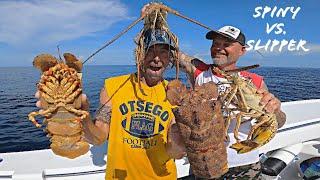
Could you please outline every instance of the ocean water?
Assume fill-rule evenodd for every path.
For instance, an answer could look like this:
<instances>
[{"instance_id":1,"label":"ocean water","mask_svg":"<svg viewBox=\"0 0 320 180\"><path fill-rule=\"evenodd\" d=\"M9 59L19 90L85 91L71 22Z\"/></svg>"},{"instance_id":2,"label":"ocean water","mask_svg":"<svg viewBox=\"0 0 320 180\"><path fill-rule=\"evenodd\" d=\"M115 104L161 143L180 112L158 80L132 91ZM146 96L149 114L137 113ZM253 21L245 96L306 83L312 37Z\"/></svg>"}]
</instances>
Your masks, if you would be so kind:
<instances>
[{"instance_id":1,"label":"ocean water","mask_svg":"<svg viewBox=\"0 0 320 180\"><path fill-rule=\"evenodd\" d=\"M49 141L42 129L38 129L28 120L27 116L29 112L38 110L35 105L36 101L34 94L36 90L36 83L39 81L40 75L39 71L32 67L8 67L4 68L0 67L0 153L9 152L28 151L30 150L45 149L49 147ZM265 81L270 91L280 98L282 102L307 99L320 99L320 82L319 75L320 69L306 68L276 68L266 67L253 70L255 72L265 77ZM85 66L83 74L84 92L89 98L91 104L90 109L92 114L98 106L99 95L100 89L103 85L105 78L135 72L135 66ZM174 69L169 69L165 75L168 80L174 79L175 75ZM183 81L186 82L186 76L181 73L180 76Z\"/></svg>"}]
</instances>

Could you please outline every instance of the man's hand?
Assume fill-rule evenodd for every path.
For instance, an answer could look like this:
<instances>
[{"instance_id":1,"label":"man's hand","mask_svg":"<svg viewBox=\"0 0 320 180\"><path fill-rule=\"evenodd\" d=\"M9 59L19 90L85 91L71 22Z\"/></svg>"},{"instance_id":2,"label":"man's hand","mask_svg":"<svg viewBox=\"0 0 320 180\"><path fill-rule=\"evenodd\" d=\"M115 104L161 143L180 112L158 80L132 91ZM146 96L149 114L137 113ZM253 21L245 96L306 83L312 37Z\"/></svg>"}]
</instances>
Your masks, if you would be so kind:
<instances>
[{"instance_id":1,"label":"man's hand","mask_svg":"<svg viewBox=\"0 0 320 180\"><path fill-rule=\"evenodd\" d=\"M142 9L141 10L141 17L146 16L148 12L148 8L150 8L150 4L149 3L145 5L144 5Z\"/></svg>"},{"instance_id":2,"label":"man's hand","mask_svg":"<svg viewBox=\"0 0 320 180\"><path fill-rule=\"evenodd\" d=\"M40 91L38 91L35 93L35 97L38 99L36 103L36 107L41 108L42 108L41 103L40 99L39 101L40 97Z\"/></svg>"},{"instance_id":3,"label":"man's hand","mask_svg":"<svg viewBox=\"0 0 320 180\"><path fill-rule=\"evenodd\" d=\"M87 111L89 111L90 104L86 94L81 94L81 109Z\"/></svg>"},{"instance_id":4,"label":"man's hand","mask_svg":"<svg viewBox=\"0 0 320 180\"><path fill-rule=\"evenodd\" d=\"M194 59L196 59L194 57L190 56L185 53L181 51L179 51L178 57L180 61L183 61L190 62Z\"/></svg>"},{"instance_id":5,"label":"man's hand","mask_svg":"<svg viewBox=\"0 0 320 180\"><path fill-rule=\"evenodd\" d=\"M199 61L199 60L193 57L188 55L185 53L181 51L180 50L178 56L179 62L179 66L182 70L188 74L191 79L195 78L193 76L193 75L196 69L195 65L194 63L193 65L194 61Z\"/></svg>"},{"instance_id":6,"label":"man's hand","mask_svg":"<svg viewBox=\"0 0 320 180\"><path fill-rule=\"evenodd\" d=\"M186 154L186 148L181 135L177 126L177 124L172 124L169 130L168 135L168 141L166 147L167 152L169 156L169 157L177 159L179 159L183 158Z\"/></svg>"},{"instance_id":7,"label":"man's hand","mask_svg":"<svg viewBox=\"0 0 320 180\"><path fill-rule=\"evenodd\" d=\"M182 61L186 61L187 59L185 58L189 57L184 53L185 52L179 51L178 55L178 59Z\"/></svg>"},{"instance_id":8,"label":"man's hand","mask_svg":"<svg viewBox=\"0 0 320 180\"><path fill-rule=\"evenodd\" d=\"M271 93L266 89L262 88L258 90L257 93L262 95L263 96L261 100L260 99L260 103L268 113L272 113L279 112L281 107L281 101L277 98Z\"/></svg>"}]
</instances>

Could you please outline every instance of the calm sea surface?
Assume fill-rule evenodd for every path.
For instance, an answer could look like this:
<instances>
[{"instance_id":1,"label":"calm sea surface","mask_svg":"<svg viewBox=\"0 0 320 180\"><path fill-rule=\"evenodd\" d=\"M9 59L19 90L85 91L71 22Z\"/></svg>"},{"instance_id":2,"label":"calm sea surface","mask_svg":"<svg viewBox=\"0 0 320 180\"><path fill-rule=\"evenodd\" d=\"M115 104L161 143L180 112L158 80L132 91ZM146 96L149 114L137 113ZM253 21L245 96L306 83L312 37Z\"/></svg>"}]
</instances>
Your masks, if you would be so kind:
<instances>
[{"instance_id":1,"label":"calm sea surface","mask_svg":"<svg viewBox=\"0 0 320 180\"><path fill-rule=\"evenodd\" d=\"M39 110L35 107L36 99L33 97L36 90L36 83L39 81L40 75L39 71L32 67L18 67L0 68L0 153L6 152L29 151L27 150L45 149L49 147L49 141L44 132L40 129L35 128L32 123L28 120L27 116L29 112ZM271 68L259 68L253 71L264 76L270 91L280 98L282 102L307 99L320 99L320 69L294 68ZM84 91L89 97L91 104L90 110L93 114L98 105L99 93L105 78L135 72L135 66L87 66L84 70L83 75L84 87ZM174 69L168 70L166 76L168 80L174 79L175 75ZM186 82L186 77L181 74L181 78Z\"/></svg>"}]
</instances>

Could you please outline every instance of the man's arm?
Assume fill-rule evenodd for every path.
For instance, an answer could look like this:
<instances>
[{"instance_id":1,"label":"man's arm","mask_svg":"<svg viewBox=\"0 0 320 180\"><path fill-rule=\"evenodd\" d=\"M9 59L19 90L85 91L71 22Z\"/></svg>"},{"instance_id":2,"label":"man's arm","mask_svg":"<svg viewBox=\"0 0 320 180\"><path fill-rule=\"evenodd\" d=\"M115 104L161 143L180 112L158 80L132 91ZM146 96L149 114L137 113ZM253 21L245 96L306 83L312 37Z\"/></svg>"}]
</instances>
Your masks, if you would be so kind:
<instances>
[{"instance_id":1,"label":"man's arm","mask_svg":"<svg viewBox=\"0 0 320 180\"><path fill-rule=\"evenodd\" d=\"M199 65L200 64L204 62L194 57L188 55L180 51L179 54L179 66L183 71L187 73L190 80L194 87L195 81L194 75L196 70Z\"/></svg>"},{"instance_id":2,"label":"man's arm","mask_svg":"<svg viewBox=\"0 0 320 180\"><path fill-rule=\"evenodd\" d=\"M104 87L103 89L102 87L100 94L100 105L96 113L95 117L94 122L90 120L90 118L85 119L83 123L84 127L85 134L85 138L92 144L99 145L105 142L108 138L110 125L111 115L111 104L110 99L107 94ZM89 104L86 98L82 100L85 102L83 106L87 106L87 111L89 106Z\"/></svg>"},{"instance_id":3,"label":"man's arm","mask_svg":"<svg viewBox=\"0 0 320 180\"><path fill-rule=\"evenodd\" d=\"M271 113L275 113L278 124L278 128L280 128L285 124L286 120L286 114L282 111L281 110L281 101L277 98L271 93L269 92L267 87L263 80L262 83L261 87L258 91L258 93L262 94L263 96L260 102L261 105L265 105L264 109L268 112Z\"/></svg>"},{"instance_id":4,"label":"man's arm","mask_svg":"<svg viewBox=\"0 0 320 180\"><path fill-rule=\"evenodd\" d=\"M166 146L166 150L169 157L175 159L179 159L183 158L186 154L186 150L185 145L176 123L175 120L176 119L173 119L170 126L168 133L168 140Z\"/></svg>"},{"instance_id":5,"label":"man's arm","mask_svg":"<svg viewBox=\"0 0 320 180\"><path fill-rule=\"evenodd\" d=\"M187 54L184 53L180 51L179 54L179 67L186 72L186 73L191 74L193 75L196 69L195 65L193 63L192 65L192 61L196 58L187 55Z\"/></svg>"}]
</instances>

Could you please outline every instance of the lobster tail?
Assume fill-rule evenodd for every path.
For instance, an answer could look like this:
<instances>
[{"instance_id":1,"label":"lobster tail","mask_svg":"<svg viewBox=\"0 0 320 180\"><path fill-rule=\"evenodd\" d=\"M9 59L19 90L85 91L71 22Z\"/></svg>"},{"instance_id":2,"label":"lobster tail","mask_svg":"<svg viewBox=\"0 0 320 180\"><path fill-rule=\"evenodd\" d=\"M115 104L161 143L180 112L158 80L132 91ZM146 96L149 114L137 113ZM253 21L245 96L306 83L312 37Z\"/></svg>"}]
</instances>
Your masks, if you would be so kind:
<instances>
[{"instance_id":1,"label":"lobster tail","mask_svg":"<svg viewBox=\"0 0 320 180\"><path fill-rule=\"evenodd\" d=\"M231 148L236 150L239 153L246 153L256 149L264 145L270 141L275 135L276 134L274 130L277 129L277 121L275 120L271 120L273 121L268 121L268 122L260 126L256 129L253 131L252 138L244 141L238 142L234 144L231 145Z\"/></svg>"},{"instance_id":2,"label":"lobster tail","mask_svg":"<svg viewBox=\"0 0 320 180\"><path fill-rule=\"evenodd\" d=\"M238 143L236 143L231 145L231 148L236 150L238 154L239 153L240 154L249 152L261 146L257 143L251 140L244 140L246 141L242 141Z\"/></svg>"},{"instance_id":3,"label":"lobster tail","mask_svg":"<svg viewBox=\"0 0 320 180\"><path fill-rule=\"evenodd\" d=\"M79 141L73 144L69 144L68 142L62 143L58 143L52 142L50 146L50 147L55 154L61 156L73 159L80 156L85 154L89 151L89 147L90 147L88 143L84 141Z\"/></svg>"}]
</instances>

